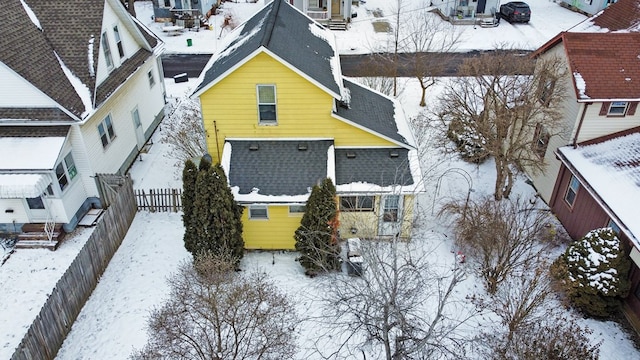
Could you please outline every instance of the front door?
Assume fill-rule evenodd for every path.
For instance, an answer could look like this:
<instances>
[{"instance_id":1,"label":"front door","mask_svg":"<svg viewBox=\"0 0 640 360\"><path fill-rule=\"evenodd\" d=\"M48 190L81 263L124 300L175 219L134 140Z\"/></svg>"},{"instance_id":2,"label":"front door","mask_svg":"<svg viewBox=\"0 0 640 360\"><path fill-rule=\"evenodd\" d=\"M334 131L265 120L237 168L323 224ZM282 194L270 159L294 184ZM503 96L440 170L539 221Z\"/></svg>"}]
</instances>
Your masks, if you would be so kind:
<instances>
[{"instance_id":1,"label":"front door","mask_svg":"<svg viewBox=\"0 0 640 360\"><path fill-rule=\"evenodd\" d=\"M140 119L139 113L137 107L132 111L132 117L135 130L136 138L137 140L138 150L142 149L145 143L144 133Z\"/></svg>"},{"instance_id":2,"label":"front door","mask_svg":"<svg viewBox=\"0 0 640 360\"><path fill-rule=\"evenodd\" d=\"M334 18L340 18L341 12L341 0L331 0L331 17Z\"/></svg>"},{"instance_id":3,"label":"front door","mask_svg":"<svg viewBox=\"0 0 640 360\"><path fill-rule=\"evenodd\" d=\"M384 195L380 197L379 218L379 225L378 234L381 236L393 236L400 233L401 229L402 215L402 195Z\"/></svg>"},{"instance_id":4,"label":"front door","mask_svg":"<svg viewBox=\"0 0 640 360\"><path fill-rule=\"evenodd\" d=\"M486 4L486 0L478 0L478 2L476 10L476 14L483 14L485 11Z\"/></svg>"}]
</instances>

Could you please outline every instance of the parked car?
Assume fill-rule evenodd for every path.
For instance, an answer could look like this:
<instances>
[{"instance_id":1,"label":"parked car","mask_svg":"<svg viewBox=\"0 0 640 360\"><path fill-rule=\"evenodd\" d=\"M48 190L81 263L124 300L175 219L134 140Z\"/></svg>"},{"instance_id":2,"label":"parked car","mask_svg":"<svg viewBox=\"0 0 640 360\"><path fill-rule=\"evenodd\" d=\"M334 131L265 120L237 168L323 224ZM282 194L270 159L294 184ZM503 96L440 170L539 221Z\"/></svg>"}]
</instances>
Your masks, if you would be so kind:
<instances>
[{"instance_id":1,"label":"parked car","mask_svg":"<svg viewBox=\"0 0 640 360\"><path fill-rule=\"evenodd\" d=\"M518 1L503 3L500 7L500 16L505 19L511 23L516 22L528 23L531 15L531 11L529 5L524 2Z\"/></svg>"}]
</instances>

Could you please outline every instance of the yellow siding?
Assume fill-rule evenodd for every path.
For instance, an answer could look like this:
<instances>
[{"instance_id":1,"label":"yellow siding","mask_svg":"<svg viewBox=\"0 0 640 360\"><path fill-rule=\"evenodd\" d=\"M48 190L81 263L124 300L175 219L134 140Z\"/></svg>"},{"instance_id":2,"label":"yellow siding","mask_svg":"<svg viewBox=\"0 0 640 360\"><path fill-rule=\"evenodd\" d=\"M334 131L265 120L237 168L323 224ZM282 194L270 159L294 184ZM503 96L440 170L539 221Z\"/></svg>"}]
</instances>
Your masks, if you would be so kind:
<instances>
[{"instance_id":1,"label":"yellow siding","mask_svg":"<svg viewBox=\"0 0 640 360\"><path fill-rule=\"evenodd\" d=\"M380 196L375 196L374 211L341 211L339 215L340 224L339 227L340 234L342 238L356 237L365 238L374 238L378 236L378 229L380 217ZM414 219L414 205L415 195L404 195L403 202L401 232L401 237L407 239L411 237L412 228ZM352 232L352 229L356 229L356 233Z\"/></svg>"},{"instance_id":2,"label":"yellow siding","mask_svg":"<svg viewBox=\"0 0 640 360\"><path fill-rule=\"evenodd\" d=\"M264 249L295 250L295 241L293 237L296 229L300 226L302 214L289 214L289 210L288 206L274 205L268 207L268 220L250 220L248 217L249 212L246 208L242 216L243 227L243 236L246 249Z\"/></svg>"},{"instance_id":3,"label":"yellow siding","mask_svg":"<svg viewBox=\"0 0 640 360\"><path fill-rule=\"evenodd\" d=\"M200 96L209 152L217 160L218 154L221 153L225 138L285 138L298 137L321 138L333 138L336 146L388 146L394 144L386 140L331 117L333 106L333 97L268 55L263 53L249 61ZM278 125L273 126L258 125L258 118L256 84L276 84L276 93ZM215 139L214 120L218 135L217 144Z\"/></svg>"}]
</instances>

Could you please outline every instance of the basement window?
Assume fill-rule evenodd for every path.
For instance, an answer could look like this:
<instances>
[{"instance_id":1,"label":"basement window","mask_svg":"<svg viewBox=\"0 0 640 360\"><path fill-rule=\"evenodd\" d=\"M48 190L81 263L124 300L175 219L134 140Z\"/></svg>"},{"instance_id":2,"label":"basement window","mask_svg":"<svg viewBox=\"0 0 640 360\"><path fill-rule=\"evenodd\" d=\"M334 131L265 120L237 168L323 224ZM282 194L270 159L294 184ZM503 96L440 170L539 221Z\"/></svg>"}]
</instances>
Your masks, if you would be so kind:
<instances>
[{"instance_id":1,"label":"basement window","mask_svg":"<svg viewBox=\"0 0 640 360\"><path fill-rule=\"evenodd\" d=\"M249 208L249 219L254 220L268 220L268 207L265 205L251 205Z\"/></svg>"}]
</instances>

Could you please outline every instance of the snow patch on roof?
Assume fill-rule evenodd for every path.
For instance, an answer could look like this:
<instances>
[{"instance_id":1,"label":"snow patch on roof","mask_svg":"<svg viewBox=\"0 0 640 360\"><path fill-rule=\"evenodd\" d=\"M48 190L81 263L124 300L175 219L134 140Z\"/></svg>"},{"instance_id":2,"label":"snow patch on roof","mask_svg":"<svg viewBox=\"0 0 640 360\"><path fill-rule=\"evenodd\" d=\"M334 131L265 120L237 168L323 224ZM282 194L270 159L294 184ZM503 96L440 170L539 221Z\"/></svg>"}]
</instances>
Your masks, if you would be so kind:
<instances>
[{"instance_id":1,"label":"snow patch on roof","mask_svg":"<svg viewBox=\"0 0 640 360\"><path fill-rule=\"evenodd\" d=\"M88 59L88 69L91 77L95 77L94 59L93 56L94 48L94 44L95 38L92 34L88 42L88 51L87 55Z\"/></svg>"},{"instance_id":2,"label":"snow patch on roof","mask_svg":"<svg viewBox=\"0 0 640 360\"><path fill-rule=\"evenodd\" d=\"M393 101L394 109L394 120L396 124L398 131L397 133L404 138L407 143L408 144L416 149L416 143L411 129L408 121L405 115L403 108L399 102L399 101L395 99L390 99Z\"/></svg>"},{"instance_id":3,"label":"snow patch on roof","mask_svg":"<svg viewBox=\"0 0 640 360\"><path fill-rule=\"evenodd\" d=\"M39 20L33 11L29 6L30 5L26 4L24 0L20 0L22 5L30 19L41 31L43 30Z\"/></svg>"},{"instance_id":4,"label":"snow patch on roof","mask_svg":"<svg viewBox=\"0 0 640 360\"><path fill-rule=\"evenodd\" d=\"M0 199L17 199L32 198L40 196L46 189L51 182L51 180L49 176L45 174L0 174Z\"/></svg>"},{"instance_id":5,"label":"snow patch on roof","mask_svg":"<svg viewBox=\"0 0 640 360\"><path fill-rule=\"evenodd\" d=\"M54 53L63 71L67 78L74 88L76 92L82 101L85 108L81 116L83 118L89 114L93 108L92 95L90 90L88 86L83 83L78 77L74 75L72 71L69 69L56 52Z\"/></svg>"},{"instance_id":6,"label":"snow patch on roof","mask_svg":"<svg viewBox=\"0 0 640 360\"><path fill-rule=\"evenodd\" d=\"M330 145L328 149L327 150L327 177L331 180L334 185L336 184L335 167L335 150L334 145Z\"/></svg>"},{"instance_id":7,"label":"snow patch on roof","mask_svg":"<svg viewBox=\"0 0 640 360\"><path fill-rule=\"evenodd\" d=\"M305 203L309 197L312 188L308 188L308 193L304 194L294 195L264 195L259 193L260 190L256 188L252 189L252 192L247 194L239 194L239 186L232 186L231 190L235 200L240 203L261 204L284 203Z\"/></svg>"},{"instance_id":8,"label":"snow patch on roof","mask_svg":"<svg viewBox=\"0 0 640 360\"><path fill-rule=\"evenodd\" d=\"M578 92L578 95L580 99L587 99L590 97L586 95L586 83L584 79L580 73L576 72L573 73L576 88Z\"/></svg>"}]
</instances>

